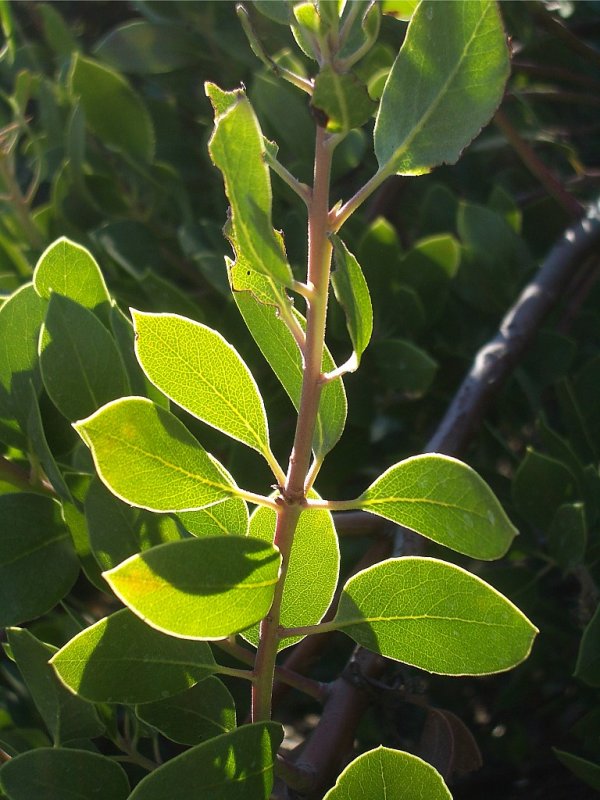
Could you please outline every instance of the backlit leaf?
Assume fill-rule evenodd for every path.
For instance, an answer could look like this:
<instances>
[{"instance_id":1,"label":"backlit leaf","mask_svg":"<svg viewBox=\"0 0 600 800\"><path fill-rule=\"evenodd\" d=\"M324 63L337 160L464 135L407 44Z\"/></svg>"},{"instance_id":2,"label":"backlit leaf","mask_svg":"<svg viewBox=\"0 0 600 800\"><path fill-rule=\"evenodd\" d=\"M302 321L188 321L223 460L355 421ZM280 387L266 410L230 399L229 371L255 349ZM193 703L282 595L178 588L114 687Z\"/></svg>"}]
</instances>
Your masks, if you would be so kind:
<instances>
[{"instance_id":1,"label":"backlit leaf","mask_svg":"<svg viewBox=\"0 0 600 800\"><path fill-rule=\"evenodd\" d=\"M148 314L132 310L136 337L136 355L149 379L168 397L201 420L264 454L269 452L268 426L263 402L256 384L249 370L235 349L216 331L206 326L173 314Z\"/></svg>"},{"instance_id":2,"label":"backlit leaf","mask_svg":"<svg viewBox=\"0 0 600 800\"><path fill-rule=\"evenodd\" d=\"M51 610L70 590L78 576L79 564L71 543L69 532L61 517L60 505L50 497L26 493L0 495L0 529L3 533L0 539L0 626L16 625L40 616Z\"/></svg>"},{"instance_id":3,"label":"backlit leaf","mask_svg":"<svg viewBox=\"0 0 600 800\"><path fill-rule=\"evenodd\" d=\"M412 18L402 47L386 83L378 113L375 129L375 151L381 172L404 174L421 174L442 163L454 164L464 149L488 121L500 103L509 71L508 48L497 4L491 0L471 0L467 2L439 2L435 0L422 0Z\"/></svg>"},{"instance_id":4,"label":"backlit leaf","mask_svg":"<svg viewBox=\"0 0 600 800\"><path fill-rule=\"evenodd\" d=\"M183 691L214 672L216 665L209 645L204 642L194 642L166 635L146 624L128 609L123 609L99 621L73 638L52 658L51 663L62 682L73 692L88 700L99 702L134 704L158 700Z\"/></svg>"},{"instance_id":5,"label":"backlit leaf","mask_svg":"<svg viewBox=\"0 0 600 800\"><path fill-rule=\"evenodd\" d=\"M47 303L38 296L30 283L19 289L4 302L0 309L0 418L13 419L18 420L23 431L27 430L28 415L30 408L31 382L37 394L41 385L38 363L37 342L40 328L44 319ZM21 434L15 429L13 444L23 444Z\"/></svg>"},{"instance_id":6,"label":"backlit leaf","mask_svg":"<svg viewBox=\"0 0 600 800\"><path fill-rule=\"evenodd\" d=\"M352 372L357 369L362 355L369 343L373 328L373 311L369 291L364 276L356 258L349 252L345 245L339 237L333 235L332 240L334 252L335 269L332 274L331 281L337 299L345 312L347 326L354 350L349 368Z\"/></svg>"},{"instance_id":7,"label":"backlit leaf","mask_svg":"<svg viewBox=\"0 0 600 800\"><path fill-rule=\"evenodd\" d=\"M315 624L321 620L331 603L338 580L340 555L337 536L331 514L321 509L310 509L301 513L294 536L281 607L280 624L285 627L294 627ZM272 544L275 532L276 514L270 509L262 507L256 510L250 520L250 535ZM256 647L258 643L258 628L254 627L242 635ZM280 641L279 651L299 641L301 637L290 637Z\"/></svg>"},{"instance_id":8,"label":"backlit leaf","mask_svg":"<svg viewBox=\"0 0 600 800\"><path fill-rule=\"evenodd\" d=\"M443 455L426 454L407 459L389 468L357 499L356 506L407 527L436 542L471 557L486 560L498 559L505 554L517 532L491 490L475 471L460 461Z\"/></svg>"},{"instance_id":9,"label":"backlit leaf","mask_svg":"<svg viewBox=\"0 0 600 800\"><path fill-rule=\"evenodd\" d=\"M195 745L236 728L236 715L234 701L229 691L219 679L213 676L209 676L188 690L166 699L144 704L136 708L137 715L142 721L158 730L173 741L183 744Z\"/></svg>"},{"instance_id":10,"label":"backlit leaf","mask_svg":"<svg viewBox=\"0 0 600 800\"><path fill-rule=\"evenodd\" d=\"M117 497L133 505L153 511L171 511L190 510L205 507L235 494L235 489L224 477L223 473L182 423L173 415L145 398L130 397L109 403L90 417L79 422L74 426L91 450L99 477Z\"/></svg>"},{"instance_id":11,"label":"backlit leaf","mask_svg":"<svg viewBox=\"0 0 600 800\"><path fill-rule=\"evenodd\" d=\"M68 748L46 748L42 747L21 754L7 762L0 769L0 787L10 800L53 800L68 796L69 800L90 800L94 798L106 797L112 800L126 800L129 795L129 786L127 777L122 767L108 758L92 752ZM68 795L64 793L68 786Z\"/></svg>"},{"instance_id":12,"label":"backlit leaf","mask_svg":"<svg viewBox=\"0 0 600 800\"><path fill-rule=\"evenodd\" d=\"M177 786L177 800L198 800L199 784L200 779L202 800L268 800L273 782L273 764L278 747L282 739L282 730L279 724L272 722L262 722L243 726L199 745L174 758L142 779L130 796L129 800L162 800L173 795L173 787Z\"/></svg>"},{"instance_id":13,"label":"backlit leaf","mask_svg":"<svg viewBox=\"0 0 600 800\"><path fill-rule=\"evenodd\" d=\"M508 670L525 659L529 654L537 629L512 603L483 581L460 567L430 558L405 557L384 561L353 576L344 587L335 619L331 625L344 632L362 646L386 656L434 673L452 675L482 675Z\"/></svg>"},{"instance_id":14,"label":"backlit leaf","mask_svg":"<svg viewBox=\"0 0 600 800\"><path fill-rule=\"evenodd\" d=\"M49 299L51 292L61 294L91 310L111 301L102 273L94 258L84 247L63 236L48 247L38 261L33 278L33 282L36 292L43 298Z\"/></svg>"},{"instance_id":15,"label":"backlit leaf","mask_svg":"<svg viewBox=\"0 0 600 800\"><path fill-rule=\"evenodd\" d=\"M240 498L231 498L202 510L178 513L177 517L183 525L185 529L195 536L202 537L230 534L241 536L247 535L249 518L247 503Z\"/></svg>"},{"instance_id":16,"label":"backlit leaf","mask_svg":"<svg viewBox=\"0 0 600 800\"><path fill-rule=\"evenodd\" d=\"M368 800L425 800L452 800L451 795L439 773L430 765L421 759L411 754L383 747L379 747L361 755L349 764L339 776L334 787L326 794L324 800Z\"/></svg>"},{"instance_id":17,"label":"backlit leaf","mask_svg":"<svg viewBox=\"0 0 600 800\"><path fill-rule=\"evenodd\" d=\"M279 573L280 557L275 547L249 537L225 536L186 540L162 545L130 558L103 576L123 602L150 625L173 636L203 640L220 639L244 629L263 618L270 608Z\"/></svg>"},{"instance_id":18,"label":"backlit leaf","mask_svg":"<svg viewBox=\"0 0 600 800\"><path fill-rule=\"evenodd\" d=\"M209 143L209 151L213 161L223 174L226 192L231 208L231 225L239 253L252 264L253 269L270 276L278 282L290 286L294 278L285 255L281 237L273 230L271 216L272 197L269 170L264 160L265 149L262 132L252 107L242 91L237 92L237 102L221 114L217 113L214 132ZM212 98L213 84L206 84L207 95Z\"/></svg>"},{"instance_id":19,"label":"backlit leaf","mask_svg":"<svg viewBox=\"0 0 600 800\"><path fill-rule=\"evenodd\" d=\"M299 407L302 383L302 357L297 343L290 329L281 317L286 312L282 292L260 274L236 262L229 270L234 299L247 326L265 358L275 373L296 409ZM344 429L347 410L347 402L342 378L337 378L323 386L313 439L313 450L318 457L326 455L336 444ZM326 348L323 357L323 371L328 372L335 369L335 364L329 352ZM296 312L290 310L303 332L305 319Z\"/></svg>"}]
</instances>

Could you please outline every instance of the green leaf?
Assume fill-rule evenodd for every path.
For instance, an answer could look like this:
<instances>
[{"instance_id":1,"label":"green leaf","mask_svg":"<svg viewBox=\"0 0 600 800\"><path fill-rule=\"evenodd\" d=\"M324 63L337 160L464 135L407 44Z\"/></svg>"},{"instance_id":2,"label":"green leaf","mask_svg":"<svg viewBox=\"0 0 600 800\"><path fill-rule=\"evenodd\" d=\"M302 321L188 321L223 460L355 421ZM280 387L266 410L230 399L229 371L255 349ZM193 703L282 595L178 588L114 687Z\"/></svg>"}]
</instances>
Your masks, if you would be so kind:
<instances>
[{"instance_id":1,"label":"green leaf","mask_svg":"<svg viewBox=\"0 0 600 800\"><path fill-rule=\"evenodd\" d=\"M75 302L91 310L96 310L99 306L110 303L110 297L103 276L97 263L88 250L65 237L61 237L47 248L38 261L33 277L33 284L37 293L43 298L49 299L52 292L66 296Z\"/></svg>"},{"instance_id":2,"label":"green leaf","mask_svg":"<svg viewBox=\"0 0 600 800\"><path fill-rule=\"evenodd\" d=\"M110 310L110 327L116 344L122 359L123 363L133 394L147 397L155 403L168 409L169 401L146 377L135 355L134 344L134 330L131 320L114 304Z\"/></svg>"},{"instance_id":3,"label":"green leaf","mask_svg":"<svg viewBox=\"0 0 600 800\"><path fill-rule=\"evenodd\" d=\"M220 639L243 630L264 617L270 608L279 573L280 557L277 548L248 537L224 536L187 540L161 545L129 559L104 575L111 587L123 602L151 626L177 637L205 640Z\"/></svg>"},{"instance_id":4,"label":"green leaf","mask_svg":"<svg viewBox=\"0 0 600 800\"><path fill-rule=\"evenodd\" d=\"M240 498L232 498L198 511L177 513L177 517L183 525L185 529L195 536L200 537L217 536L228 534L243 536L248 534L249 515L246 502Z\"/></svg>"},{"instance_id":5,"label":"green leaf","mask_svg":"<svg viewBox=\"0 0 600 800\"><path fill-rule=\"evenodd\" d=\"M349 764L339 776L334 787L325 795L324 800L368 800L424 800L452 800L451 795L439 773L429 764L412 754L383 747L379 747L361 755Z\"/></svg>"},{"instance_id":6,"label":"green leaf","mask_svg":"<svg viewBox=\"0 0 600 800\"><path fill-rule=\"evenodd\" d=\"M386 656L434 673L450 675L484 675L508 670L525 659L529 654L537 629L513 604L485 582L457 566L430 558L406 557L384 561L353 576L344 586L336 616L330 626L343 631L363 647Z\"/></svg>"},{"instance_id":7,"label":"green leaf","mask_svg":"<svg viewBox=\"0 0 600 800\"><path fill-rule=\"evenodd\" d=\"M226 192L231 208L231 225L239 255L249 262L255 270L271 277L279 283L289 286L293 283L293 276L285 254L281 236L273 230L271 217L272 197L269 170L264 160L265 150L262 131L252 108L244 93L240 89L237 93L237 102L219 115L219 104L215 103L216 116L214 132L209 143L209 151L213 161L223 174ZM211 100L215 92L223 94L220 89L213 90L213 84L206 84L206 91Z\"/></svg>"},{"instance_id":8,"label":"green leaf","mask_svg":"<svg viewBox=\"0 0 600 800\"><path fill-rule=\"evenodd\" d=\"M563 569L568 570L573 568L582 562L584 558L587 540L587 530L584 503L567 503L558 507L548 531L548 548L551 555Z\"/></svg>"},{"instance_id":9,"label":"green leaf","mask_svg":"<svg viewBox=\"0 0 600 800\"><path fill-rule=\"evenodd\" d=\"M174 758L142 779L130 796L128 800L162 800L173 795L173 787L177 787L177 800L197 800L200 785L202 800L268 800L273 782L273 764L278 747L282 739L282 727L275 722L262 722L244 726L197 746Z\"/></svg>"},{"instance_id":10,"label":"green leaf","mask_svg":"<svg viewBox=\"0 0 600 800\"><path fill-rule=\"evenodd\" d=\"M0 528L3 532L0 542L0 626L16 625L40 616L51 610L69 591L77 578L79 566L68 531L61 517L60 505L49 497L25 493L0 495Z\"/></svg>"},{"instance_id":11,"label":"green leaf","mask_svg":"<svg viewBox=\"0 0 600 800\"><path fill-rule=\"evenodd\" d=\"M357 499L356 507L391 520L458 552L483 560L491 560L503 557L517 532L491 490L475 471L462 462L447 456L435 454L426 454L407 459L389 468Z\"/></svg>"},{"instance_id":12,"label":"green leaf","mask_svg":"<svg viewBox=\"0 0 600 800\"><path fill-rule=\"evenodd\" d=\"M585 629L581 641L574 676L588 685L596 687L600 686L600 606L598 606L594 615Z\"/></svg>"},{"instance_id":13,"label":"green leaf","mask_svg":"<svg viewBox=\"0 0 600 800\"><path fill-rule=\"evenodd\" d=\"M235 729L236 725L236 715L234 701L229 691L218 678L209 676L191 688L170 698L142 705L136 708L136 714L145 723L155 728L173 741L183 744L196 745L219 735Z\"/></svg>"},{"instance_id":14,"label":"green leaf","mask_svg":"<svg viewBox=\"0 0 600 800\"><path fill-rule=\"evenodd\" d=\"M251 334L297 410L299 406L302 386L302 356L294 336L281 315L291 312L303 332L306 321L297 313L286 310L287 298L282 299L282 292L260 274L237 263L228 267L235 302ZM342 379L338 377L323 386L313 439L313 449L317 457L324 457L337 443L344 429L347 410L346 396ZM323 372L330 372L337 366L326 348L323 357Z\"/></svg>"},{"instance_id":15,"label":"green leaf","mask_svg":"<svg viewBox=\"0 0 600 800\"><path fill-rule=\"evenodd\" d=\"M115 342L104 326L91 311L65 296L52 292L44 324L40 334L40 365L45 388L52 401L67 419L76 420L89 415L104 403L128 393L129 385Z\"/></svg>"},{"instance_id":16,"label":"green leaf","mask_svg":"<svg viewBox=\"0 0 600 800\"><path fill-rule=\"evenodd\" d=\"M217 332L206 326L173 314L149 314L132 310L135 332L137 357L148 378L167 396L186 410L208 424L257 450L269 459L270 455L268 425L264 405L257 386L248 368L234 348Z\"/></svg>"},{"instance_id":17,"label":"green leaf","mask_svg":"<svg viewBox=\"0 0 600 800\"><path fill-rule=\"evenodd\" d=\"M84 501L91 482L91 475L71 473L65 476L71 499L63 504L63 517L69 529L73 543L83 571L88 580L102 592L106 592L108 587L101 575L101 570L92 550L88 526L83 510Z\"/></svg>"},{"instance_id":18,"label":"green leaf","mask_svg":"<svg viewBox=\"0 0 600 800\"><path fill-rule=\"evenodd\" d=\"M543 529L548 528L560 506L575 499L577 492L576 480L569 468L562 462L529 448L513 479L512 488L513 499L517 510L528 522Z\"/></svg>"},{"instance_id":19,"label":"green leaf","mask_svg":"<svg viewBox=\"0 0 600 800\"><path fill-rule=\"evenodd\" d=\"M399 339L389 339L373 343L373 353L385 385L402 392L405 398L413 400L421 397L429 391L438 370L438 363L428 355L425 351L408 341Z\"/></svg>"},{"instance_id":20,"label":"green leaf","mask_svg":"<svg viewBox=\"0 0 600 800\"><path fill-rule=\"evenodd\" d=\"M37 395L41 385L38 363L37 344L39 333L45 314L47 303L38 297L32 285L26 284L9 297L0 308L0 418L15 419L19 421L22 430L26 432L30 406L31 382ZM20 434L15 429L13 444L18 445L24 443Z\"/></svg>"},{"instance_id":21,"label":"green leaf","mask_svg":"<svg viewBox=\"0 0 600 800\"><path fill-rule=\"evenodd\" d=\"M145 20L135 20L124 23L111 31L94 47L94 54L101 60L117 70L140 75L151 75L167 73L196 63L204 57L198 41L184 26L153 23Z\"/></svg>"},{"instance_id":22,"label":"green leaf","mask_svg":"<svg viewBox=\"0 0 600 800\"><path fill-rule=\"evenodd\" d=\"M126 800L129 795L129 786L127 777L121 766L108 758L85 750L49 748L39 748L21 754L4 764L0 770L0 786L10 800L55 800L59 797L65 797L65 787L68 787L68 800L91 800L91 798L104 797L114 800Z\"/></svg>"},{"instance_id":23,"label":"green leaf","mask_svg":"<svg viewBox=\"0 0 600 800\"><path fill-rule=\"evenodd\" d=\"M258 11L270 19L282 25L288 25L291 19L291 3L287 0L253 0L253 5Z\"/></svg>"},{"instance_id":24,"label":"green leaf","mask_svg":"<svg viewBox=\"0 0 600 800\"><path fill-rule=\"evenodd\" d=\"M135 506L153 511L177 511L198 509L210 505L235 494L235 488L224 477L223 471L175 416L145 398L132 397L120 399L106 405L88 418L77 423L74 427L91 450L99 477L117 497Z\"/></svg>"},{"instance_id":25,"label":"green leaf","mask_svg":"<svg viewBox=\"0 0 600 800\"><path fill-rule=\"evenodd\" d=\"M285 627L297 627L319 623L331 604L338 581L340 558L338 541L332 516L327 510L309 509L301 513L294 536L281 604L280 624ZM257 509L251 517L249 534L270 543L274 541L276 514L270 509L263 507ZM248 641L257 646L259 638L258 626L242 633ZM281 640L279 650L285 649L298 641L303 637L292 637Z\"/></svg>"},{"instance_id":26,"label":"green leaf","mask_svg":"<svg viewBox=\"0 0 600 800\"><path fill-rule=\"evenodd\" d=\"M58 496L63 500L72 501L71 493L51 450L46 437L36 390L30 380L29 406L29 416L27 422L27 434L32 447L47 477Z\"/></svg>"},{"instance_id":27,"label":"green leaf","mask_svg":"<svg viewBox=\"0 0 600 800\"><path fill-rule=\"evenodd\" d=\"M182 534L175 520L168 516L134 508L115 497L99 480L94 479L85 497L85 517L88 529L90 546L97 562L103 570L111 569L136 553L145 551L157 545L183 539Z\"/></svg>"},{"instance_id":28,"label":"green leaf","mask_svg":"<svg viewBox=\"0 0 600 800\"><path fill-rule=\"evenodd\" d=\"M75 696L61 684L48 662L57 649L39 640L28 631L17 628L9 628L7 632L8 641L14 658L35 704L53 738L55 746L77 739L93 738L104 732L104 727L93 705Z\"/></svg>"},{"instance_id":29,"label":"green leaf","mask_svg":"<svg viewBox=\"0 0 600 800\"><path fill-rule=\"evenodd\" d=\"M83 108L88 126L100 139L103 143L135 159L150 162L154 159L155 141L154 129L148 110L139 96L121 75L96 61L76 54L68 78L69 89L72 97L78 97Z\"/></svg>"},{"instance_id":30,"label":"green leaf","mask_svg":"<svg viewBox=\"0 0 600 800\"><path fill-rule=\"evenodd\" d=\"M383 0L382 5L382 14L389 15L408 22L414 13L418 5L420 0Z\"/></svg>"},{"instance_id":31,"label":"green leaf","mask_svg":"<svg viewBox=\"0 0 600 800\"><path fill-rule=\"evenodd\" d=\"M600 765L572 754L553 748L555 754L559 761L581 780L596 790L600 791Z\"/></svg>"},{"instance_id":32,"label":"green leaf","mask_svg":"<svg viewBox=\"0 0 600 800\"><path fill-rule=\"evenodd\" d=\"M352 73L338 73L330 66L326 65L319 72L316 78L310 106L319 114L319 124L330 132L335 133L346 133L355 128L360 127L368 121L376 108L376 103L370 98L365 85Z\"/></svg>"},{"instance_id":33,"label":"green leaf","mask_svg":"<svg viewBox=\"0 0 600 800\"><path fill-rule=\"evenodd\" d=\"M380 104L375 129L375 151L381 172L410 175L421 174L442 163L454 164L464 149L488 121L500 103L509 73L508 47L497 4L491 0L473 0L469 3L441 2L422 0L412 18L405 40L387 81Z\"/></svg>"},{"instance_id":34,"label":"green leaf","mask_svg":"<svg viewBox=\"0 0 600 800\"><path fill-rule=\"evenodd\" d=\"M342 240L337 236L331 236L334 253L335 270L332 274L331 279L336 298L345 312L347 326L354 350L353 354L349 362L349 371L355 371L359 366L361 357L369 343L373 328L373 311L368 287L358 261L348 250Z\"/></svg>"},{"instance_id":35,"label":"green leaf","mask_svg":"<svg viewBox=\"0 0 600 800\"><path fill-rule=\"evenodd\" d=\"M147 625L127 608L99 621L73 638L50 660L60 679L72 692L91 701L132 704L150 702L181 692L216 671L217 667L208 644L168 636Z\"/></svg>"}]
</instances>

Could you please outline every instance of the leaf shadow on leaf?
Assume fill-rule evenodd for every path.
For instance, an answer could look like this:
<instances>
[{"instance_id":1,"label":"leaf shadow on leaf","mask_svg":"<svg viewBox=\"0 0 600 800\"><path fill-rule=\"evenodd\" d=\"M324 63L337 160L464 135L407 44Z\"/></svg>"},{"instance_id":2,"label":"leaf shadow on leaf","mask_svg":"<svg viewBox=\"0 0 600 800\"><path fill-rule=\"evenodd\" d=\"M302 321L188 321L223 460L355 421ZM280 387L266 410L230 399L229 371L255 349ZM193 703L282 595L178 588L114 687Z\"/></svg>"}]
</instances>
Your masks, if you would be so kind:
<instances>
[{"instance_id":1,"label":"leaf shadow on leaf","mask_svg":"<svg viewBox=\"0 0 600 800\"><path fill-rule=\"evenodd\" d=\"M151 573L169 585L185 594L204 596L222 594L247 583L252 574L267 567L273 562L279 561L279 552L268 546L264 541L250 537L228 536L217 536L201 539L192 538L160 545L140 554L139 558ZM218 573L210 569L212 564L226 565L226 570L221 569ZM237 540L241 542L245 552L235 546ZM140 587L139 592L140 596L145 592L144 588ZM203 564L205 568L199 572L199 564ZM187 548L189 554L187 558L183 548Z\"/></svg>"}]
</instances>

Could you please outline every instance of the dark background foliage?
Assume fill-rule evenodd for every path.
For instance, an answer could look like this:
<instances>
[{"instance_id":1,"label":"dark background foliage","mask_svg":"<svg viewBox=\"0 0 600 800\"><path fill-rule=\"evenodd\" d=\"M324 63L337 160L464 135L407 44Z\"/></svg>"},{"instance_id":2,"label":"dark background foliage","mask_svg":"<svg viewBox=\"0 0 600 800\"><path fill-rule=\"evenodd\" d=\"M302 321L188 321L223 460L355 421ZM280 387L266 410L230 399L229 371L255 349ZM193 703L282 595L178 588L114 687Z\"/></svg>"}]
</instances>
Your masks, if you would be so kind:
<instances>
[{"instance_id":1,"label":"dark background foliage","mask_svg":"<svg viewBox=\"0 0 600 800\"><path fill-rule=\"evenodd\" d=\"M304 97L260 65L248 47L231 2L16 2L2 7L6 40L0 65L0 292L5 297L29 279L40 253L63 234L92 250L122 308L177 312L219 328L249 362L267 401L277 456L286 458L295 421L287 398L246 334L229 294L223 258L229 250L220 230L227 215L221 180L206 154L213 116L202 86L208 79L229 90L243 83L269 137L279 142L281 160L299 179L310 179L314 122ZM513 71L500 112L455 167L440 168L421 178L391 178L347 227L346 240L364 268L375 306L375 333L359 372L348 377L349 419L344 438L325 464L318 487L325 497L352 497L388 465L424 449L479 348L494 335L502 318L563 232L597 200L600 174L600 2L502 2L501 8L513 50ZM471 728L484 764L474 773L478 753L463 730L455 738L455 798L588 798L595 792L557 759L554 748L600 763L599 624L588 636L593 667L574 677L582 635L597 608L600 576L600 404L600 295L597 252L578 264L564 292L507 381L499 387L463 457L489 481L522 533L506 558L489 566L453 556L511 598L541 629L531 658L509 674L477 679L445 679L390 665L380 682L361 681L373 704L358 732L359 749L382 743L407 749L448 767L447 719L427 709L448 709ZM42 727L14 664L5 657L0 668L0 741L19 752L43 741ZM82 575L63 607L30 627L40 638L58 645L71 635L71 616L101 616L111 602ZM349 135L336 157L332 198L347 197L376 170L368 134L357 130ZM306 257L305 218L297 198L275 177L275 225L284 229L290 261L300 275ZM47 397L42 398L42 421L54 457L64 469L85 469L87 460L69 427ZM246 448L230 447L205 427L202 441L249 488L262 492L269 475ZM283 697L278 712L294 742L314 728L320 709L295 692ZM362 68L366 77L389 66L405 32L405 23L386 16L377 50ZM300 58L288 30L253 12L265 48L283 61ZM340 672L352 648L342 635L332 638L311 674L328 681ZM129 86L117 112L99 74L73 71L77 54ZM346 573L372 544L369 536L348 534L341 543ZM329 346L343 357L347 338L343 321L331 312ZM30 467L5 434L0 452L25 469ZM0 491L15 491L8 474L0 482ZM599 788L598 765L591 781Z\"/></svg>"}]
</instances>

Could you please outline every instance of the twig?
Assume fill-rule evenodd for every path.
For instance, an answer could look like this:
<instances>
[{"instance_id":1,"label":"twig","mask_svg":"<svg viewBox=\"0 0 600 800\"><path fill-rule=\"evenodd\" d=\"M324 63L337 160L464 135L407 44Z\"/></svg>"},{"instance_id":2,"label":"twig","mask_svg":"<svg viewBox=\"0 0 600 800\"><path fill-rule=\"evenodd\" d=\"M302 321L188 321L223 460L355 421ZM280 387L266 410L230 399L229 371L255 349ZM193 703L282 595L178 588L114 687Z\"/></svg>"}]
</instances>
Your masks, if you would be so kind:
<instances>
[{"instance_id":1,"label":"twig","mask_svg":"<svg viewBox=\"0 0 600 800\"><path fill-rule=\"evenodd\" d=\"M585 218L566 230L549 254L533 281L525 287L516 302L503 319L497 335L479 351L469 372L454 397L445 415L427 446L426 451L454 454L462 450L478 426L491 400L521 357L537 331L543 319L561 297L577 266L595 250L600 242L600 205L596 204Z\"/></svg>"}]
</instances>

